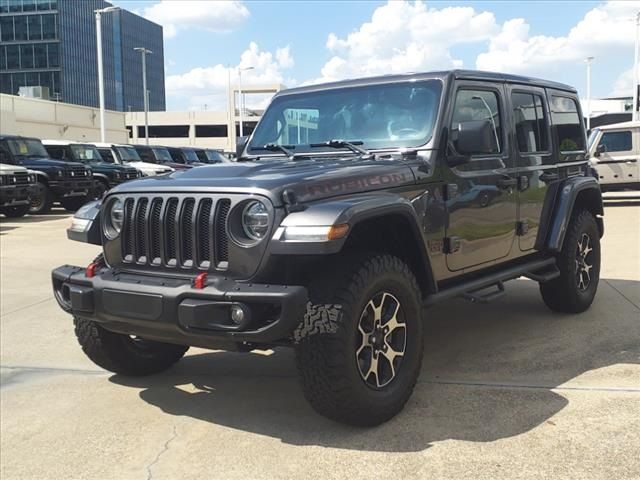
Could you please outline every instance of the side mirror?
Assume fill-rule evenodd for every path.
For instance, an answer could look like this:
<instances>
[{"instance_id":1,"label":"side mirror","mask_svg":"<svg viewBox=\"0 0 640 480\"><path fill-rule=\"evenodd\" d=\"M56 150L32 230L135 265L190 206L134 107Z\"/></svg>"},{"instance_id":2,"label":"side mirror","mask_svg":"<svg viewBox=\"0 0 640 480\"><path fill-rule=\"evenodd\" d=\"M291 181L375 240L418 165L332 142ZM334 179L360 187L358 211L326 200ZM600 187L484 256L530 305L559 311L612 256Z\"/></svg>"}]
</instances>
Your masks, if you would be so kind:
<instances>
[{"instance_id":1,"label":"side mirror","mask_svg":"<svg viewBox=\"0 0 640 480\"><path fill-rule=\"evenodd\" d=\"M248 142L249 137L247 136L243 136L241 137L237 137L236 142L236 158L240 158Z\"/></svg>"},{"instance_id":2,"label":"side mirror","mask_svg":"<svg viewBox=\"0 0 640 480\"><path fill-rule=\"evenodd\" d=\"M601 154L606 152L606 145L602 144L599 144L596 148L594 155L596 157L600 157Z\"/></svg>"},{"instance_id":3,"label":"side mirror","mask_svg":"<svg viewBox=\"0 0 640 480\"><path fill-rule=\"evenodd\" d=\"M493 129L491 122L487 120L479 120L477 121L469 121L459 123L455 145L457 152L464 155L483 154L487 154L496 153L498 149L496 141L496 135Z\"/></svg>"}]
</instances>

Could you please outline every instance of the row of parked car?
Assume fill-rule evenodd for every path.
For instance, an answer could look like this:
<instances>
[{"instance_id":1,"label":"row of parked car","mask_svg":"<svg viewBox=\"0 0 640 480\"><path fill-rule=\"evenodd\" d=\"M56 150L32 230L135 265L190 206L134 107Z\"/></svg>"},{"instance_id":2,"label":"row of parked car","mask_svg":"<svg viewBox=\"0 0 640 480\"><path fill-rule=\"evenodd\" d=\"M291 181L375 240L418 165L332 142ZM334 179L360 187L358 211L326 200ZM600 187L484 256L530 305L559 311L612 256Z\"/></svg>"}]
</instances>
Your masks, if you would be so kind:
<instances>
[{"instance_id":1,"label":"row of parked car","mask_svg":"<svg viewBox=\"0 0 640 480\"><path fill-rule=\"evenodd\" d=\"M68 211L75 211L92 198L101 198L106 191L126 181L142 177L166 174L170 172L229 161L228 157L219 150L187 147L173 147L103 143L85 143L66 140L50 140L0 134L0 212L9 217L20 217L27 213L40 214L48 212L56 201Z\"/></svg>"}]
</instances>

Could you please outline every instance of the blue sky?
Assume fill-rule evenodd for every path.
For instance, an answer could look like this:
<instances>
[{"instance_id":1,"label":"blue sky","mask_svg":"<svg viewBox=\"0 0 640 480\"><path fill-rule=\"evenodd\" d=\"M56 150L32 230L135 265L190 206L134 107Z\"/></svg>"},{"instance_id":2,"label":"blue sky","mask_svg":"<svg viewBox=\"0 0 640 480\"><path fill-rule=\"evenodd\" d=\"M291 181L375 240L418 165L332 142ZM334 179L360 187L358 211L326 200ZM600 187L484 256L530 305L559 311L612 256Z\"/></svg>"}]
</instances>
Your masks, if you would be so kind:
<instances>
[{"instance_id":1,"label":"blue sky","mask_svg":"<svg viewBox=\"0 0 640 480\"><path fill-rule=\"evenodd\" d=\"M596 56L593 66L592 97L630 93L633 61L633 15L640 10L640 2L505 2L393 2L353 1L215 2L129 1L121 0L114 3L162 24L165 30L165 65L167 80L167 107L171 110L200 109L205 104L222 109L227 80L227 67L254 66L254 70L243 75L243 81L256 84L267 81L282 82L288 85L386 73L458 67L498 70L548 78L572 84L584 94L587 76L583 58L588 55Z\"/></svg>"}]
</instances>

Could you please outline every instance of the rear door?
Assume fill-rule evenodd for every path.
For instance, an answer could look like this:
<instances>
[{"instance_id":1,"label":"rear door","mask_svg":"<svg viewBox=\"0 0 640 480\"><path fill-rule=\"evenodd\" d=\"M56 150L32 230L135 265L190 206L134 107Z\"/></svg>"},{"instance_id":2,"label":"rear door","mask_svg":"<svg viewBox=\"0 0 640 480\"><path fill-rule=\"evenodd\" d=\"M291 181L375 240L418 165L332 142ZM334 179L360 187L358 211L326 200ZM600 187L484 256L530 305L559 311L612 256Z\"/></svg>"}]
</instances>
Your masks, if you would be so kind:
<instances>
[{"instance_id":1,"label":"rear door","mask_svg":"<svg viewBox=\"0 0 640 480\"><path fill-rule=\"evenodd\" d=\"M639 171L640 165L638 161L638 152L640 145L638 145L638 129L626 128L628 129L610 130L608 129L603 131L598 146L604 149L597 158L597 169L601 184L609 185L635 183L639 182Z\"/></svg>"},{"instance_id":2,"label":"rear door","mask_svg":"<svg viewBox=\"0 0 640 480\"><path fill-rule=\"evenodd\" d=\"M549 191L548 185L557 178L556 160L552 152L551 132L549 120L550 116L544 89L528 86L510 85L507 87L511 114L512 130L514 138L512 145L513 153L517 160L518 174L517 190L518 194L518 214L517 233L519 250L524 251L533 249L539 232L544 201Z\"/></svg>"},{"instance_id":3,"label":"rear door","mask_svg":"<svg viewBox=\"0 0 640 480\"><path fill-rule=\"evenodd\" d=\"M516 164L509 151L508 120L504 98L504 88L503 84L474 81L460 81L455 84L454 103L449 113L451 137L450 148L455 151L458 126L461 122L488 120L495 129L497 148L490 154L472 154L469 162L450 169L445 175L448 218L445 242L447 269L454 271L470 268L508 256L514 243L516 220Z\"/></svg>"}]
</instances>

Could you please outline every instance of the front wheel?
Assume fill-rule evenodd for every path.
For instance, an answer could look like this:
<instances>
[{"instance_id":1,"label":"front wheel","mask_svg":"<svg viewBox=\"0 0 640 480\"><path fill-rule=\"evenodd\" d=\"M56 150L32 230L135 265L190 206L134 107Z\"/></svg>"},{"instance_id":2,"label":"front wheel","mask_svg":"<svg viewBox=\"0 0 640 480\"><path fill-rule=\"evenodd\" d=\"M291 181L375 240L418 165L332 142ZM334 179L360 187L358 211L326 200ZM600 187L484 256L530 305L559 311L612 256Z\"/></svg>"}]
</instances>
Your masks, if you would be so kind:
<instances>
[{"instance_id":1,"label":"front wheel","mask_svg":"<svg viewBox=\"0 0 640 480\"><path fill-rule=\"evenodd\" d=\"M101 200L104 196L104 195L109 189L107 185L101 181L98 181L93 191L93 199L96 200Z\"/></svg>"},{"instance_id":2,"label":"front wheel","mask_svg":"<svg viewBox=\"0 0 640 480\"><path fill-rule=\"evenodd\" d=\"M593 301L597 290L599 279L601 254L599 229L592 213L586 210L579 210L572 215L565 237L562 249L557 258L557 264L560 271L560 277L540 285L540 289L544 303L552 310L565 313L580 313L588 309Z\"/></svg>"},{"instance_id":3,"label":"front wheel","mask_svg":"<svg viewBox=\"0 0 640 480\"><path fill-rule=\"evenodd\" d=\"M74 317L75 333L84 353L97 365L109 371L127 376L143 376L161 372L167 369L183 357L189 347L147 340L128 335L111 332L94 322Z\"/></svg>"},{"instance_id":4,"label":"front wheel","mask_svg":"<svg viewBox=\"0 0 640 480\"><path fill-rule=\"evenodd\" d=\"M423 349L421 306L421 295L414 276L406 264L399 259L388 255L372 255L334 269L327 269L327 275L310 288L310 301L304 320L295 332L297 364L305 397L320 414L340 422L360 426L373 426L385 422L401 411L412 392L420 371Z\"/></svg>"},{"instance_id":5,"label":"front wheel","mask_svg":"<svg viewBox=\"0 0 640 480\"><path fill-rule=\"evenodd\" d=\"M51 209L53 202L53 195L47 184L40 182L37 183L35 194L31 196L31 203L28 212L33 215L39 214L43 214L48 213Z\"/></svg>"}]
</instances>

